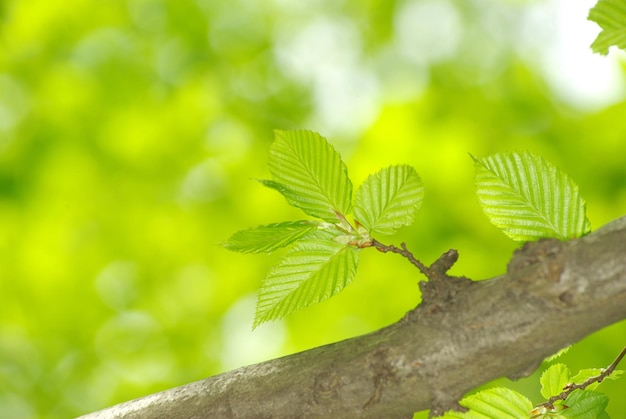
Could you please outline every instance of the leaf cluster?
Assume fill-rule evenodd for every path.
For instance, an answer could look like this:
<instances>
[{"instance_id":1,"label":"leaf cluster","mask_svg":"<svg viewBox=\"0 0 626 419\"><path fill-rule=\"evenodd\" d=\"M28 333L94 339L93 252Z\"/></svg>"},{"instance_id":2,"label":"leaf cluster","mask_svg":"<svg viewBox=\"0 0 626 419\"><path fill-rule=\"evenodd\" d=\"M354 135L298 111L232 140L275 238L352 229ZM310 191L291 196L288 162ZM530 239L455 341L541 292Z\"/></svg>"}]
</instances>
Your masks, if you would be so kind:
<instances>
[{"instance_id":1,"label":"leaf cluster","mask_svg":"<svg viewBox=\"0 0 626 419\"><path fill-rule=\"evenodd\" d=\"M372 235L393 235L399 228L411 223L422 202L424 192L422 182L415 169L406 165L389 166L368 177L357 190L353 201L353 187L345 165L334 148L318 133L303 131L277 131L269 153L269 167L272 178L260 181L263 185L279 192L289 203L315 219L284 222L260 226L238 232L225 241L224 246L232 250L247 253L272 252L282 247L291 246L290 250L268 274L261 284L254 323L255 327L264 322L282 317L292 312L324 300L338 293L352 281L356 273L360 249L373 246ZM353 214L352 222L348 217Z\"/></svg>"},{"instance_id":2,"label":"leaf cluster","mask_svg":"<svg viewBox=\"0 0 626 419\"><path fill-rule=\"evenodd\" d=\"M559 400L546 407L546 403L534 407L529 399L514 390L499 387L485 390L469 396L460 401L460 405L468 409L466 412L448 411L440 419L476 419L480 418L521 419L608 419L609 417L605 410L608 403L608 397L601 393L594 391L601 382L596 382L588 385L585 389L572 392L563 400ZM554 364L544 371L540 379L541 389L541 394L547 401L562 394L572 385L585 383L591 378L600 374L601 369L583 369L573 376L568 368L562 364ZM617 379L622 371L613 371L617 373L606 378Z\"/></svg>"}]
</instances>

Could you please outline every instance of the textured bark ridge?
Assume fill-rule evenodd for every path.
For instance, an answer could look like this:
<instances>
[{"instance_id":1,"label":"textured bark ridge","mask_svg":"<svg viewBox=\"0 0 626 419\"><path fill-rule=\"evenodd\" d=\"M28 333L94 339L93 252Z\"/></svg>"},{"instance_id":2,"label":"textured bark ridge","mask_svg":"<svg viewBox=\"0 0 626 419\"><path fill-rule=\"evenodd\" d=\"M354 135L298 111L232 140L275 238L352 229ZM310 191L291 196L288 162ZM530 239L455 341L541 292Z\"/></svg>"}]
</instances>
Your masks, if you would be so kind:
<instances>
[{"instance_id":1,"label":"textured bark ridge","mask_svg":"<svg viewBox=\"0 0 626 419\"><path fill-rule=\"evenodd\" d=\"M544 240L526 245L514 254L504 275L477 282L451 277L445 273L456 256L448 252L430 267L432 274L429 281L421 284L423 302L397 322L376 332L232 371L85 415L83 419L108 418L317 418L411 418L413 412L428 409L437 415L456 406L458 401L467 391L498 377L520 378L533 372L544 358L606 326L626 318L626 216L581 239L565 242Z\"/></svg>"}]
</instances>

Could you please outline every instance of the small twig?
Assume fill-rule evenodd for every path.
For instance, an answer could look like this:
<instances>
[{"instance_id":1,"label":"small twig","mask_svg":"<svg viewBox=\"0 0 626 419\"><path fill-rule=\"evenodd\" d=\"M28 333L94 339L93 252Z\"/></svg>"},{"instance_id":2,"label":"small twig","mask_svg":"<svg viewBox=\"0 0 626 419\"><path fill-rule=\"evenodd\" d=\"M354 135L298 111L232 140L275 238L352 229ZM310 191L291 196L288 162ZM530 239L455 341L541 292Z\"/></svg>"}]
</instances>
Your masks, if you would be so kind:
<instances>
[{"instance_id":1,"label":"small twig","mask_svg":"<svg viewBox=\"0 0 626 419\"><path fill-rule=\"evenodd\" d=\"M384 253L390 252L402 255L404 257L410 261L422 274L429 278L431 273L430 269L417 259L414 256L407 248L406 244L403 241L401 244L401 249L394 245L386 245L372 238L371 243L376 249Z\"/></svg>"},{"instance_id":2,"label":"small twig","mask_svg":"<svg viewBox=\"0 0 626 419\"><path fill-rule=\"evenodd\" d=\"M574 384L576 383L569 384L565 387L563 392L555 396L551 397L548 401L537 406L538 407L545 407L553 410L555 401L566 400L571 393L576 390L584 390L588 386L596 382L600 383L614 371L617 366L626 355L626 348L625 346L615 360L605 369L598 375L590 378L580 384Z\"/></svg>"}]
</instances>

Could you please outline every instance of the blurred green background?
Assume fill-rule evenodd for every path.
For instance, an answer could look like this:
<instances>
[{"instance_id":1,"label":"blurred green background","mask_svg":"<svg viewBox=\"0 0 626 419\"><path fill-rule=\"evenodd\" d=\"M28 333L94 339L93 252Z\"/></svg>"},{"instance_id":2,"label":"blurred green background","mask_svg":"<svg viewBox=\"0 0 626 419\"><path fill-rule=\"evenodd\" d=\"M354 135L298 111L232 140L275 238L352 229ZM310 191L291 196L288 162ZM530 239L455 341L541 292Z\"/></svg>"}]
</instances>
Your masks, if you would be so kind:
<instances>
[{"instance_id":1,"label":"blurred green background","mask_svg":"<svg viewBox=\"0 0 626 419\"><path fill-rule=\"evenodd\" d=\"M257 286L279 255L255 256L231 253L216 245L235 231L255 225L303 218L277 194L251 179L267 177L266 154L275 129L307 128L324 134L342 154L355 185L381 167L397 163L414 164L426 184L426 200L413 226L386 241L404 242L427 264L448 248L457 248L462 256L452 272L480 279L503 273L515 245L486 220L473 194L473 168L468 152L481 157L497 151L530 150L541 154L578 181L594 229L624 214L626 207L626 103L622 52L606 57L592 56L579 29L563 33L570 26L598 32L594 24L584 21L590 4L564 12L563 1L447 0L314 0L177 0L74 0L4 0L0 10L0 418L67 418L252 363L372 331L397 320L419 301L416 270L400 257L364 250L356 281L337 297L251 332ZM574 368L606 366L626 343L625 321L586 338L562 359ZM626 411L625 382L603 384L612 398L609 410L615 417ZM510 384L540 401L536 377Z\"/></svg>"}]
</instances>

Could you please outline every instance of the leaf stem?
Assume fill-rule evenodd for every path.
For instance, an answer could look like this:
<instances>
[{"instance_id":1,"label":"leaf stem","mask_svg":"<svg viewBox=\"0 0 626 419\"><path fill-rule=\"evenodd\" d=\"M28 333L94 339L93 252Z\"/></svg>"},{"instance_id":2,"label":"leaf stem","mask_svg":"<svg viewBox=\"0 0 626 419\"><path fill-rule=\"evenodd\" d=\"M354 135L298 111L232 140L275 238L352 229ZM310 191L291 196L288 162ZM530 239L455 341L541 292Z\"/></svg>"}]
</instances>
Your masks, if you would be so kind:
<instances>
[{"instance_id":1,"label":"leaf stem","mask_svg":"<svg viewBox=\"0 0 626 419\"><path fill-rule=\"evenodd\" d=\"M552 397L546 402L537 406L540 407L542 406L553 410L555 401L566 400L569 395L576 390L583 390L588 386L594 383L600 383L607 377L612 374L617 366L626 355L626 347L624 347L614 361L598 375L590 378L580 384L574 384L576 383L569 384L564 387L564 391L557 395Z\"/></svg>"},{"instance_id":2,"label":"leaf stem","mask_svg":"<svg viewBox=\"0 0 626 419\"><path fill-rule=\"evenodd\" d=\"M430 279L431 273L430 269L417 259L414 256L408 249L404 242L401 243L401 249L394 245L386 245L373 238L372 237L371 243L376 249L384 253L390 252L398 254L404 257L408 260L424 275Z\"/></svg>"}]
</instances>

